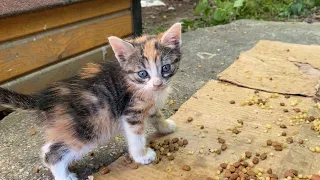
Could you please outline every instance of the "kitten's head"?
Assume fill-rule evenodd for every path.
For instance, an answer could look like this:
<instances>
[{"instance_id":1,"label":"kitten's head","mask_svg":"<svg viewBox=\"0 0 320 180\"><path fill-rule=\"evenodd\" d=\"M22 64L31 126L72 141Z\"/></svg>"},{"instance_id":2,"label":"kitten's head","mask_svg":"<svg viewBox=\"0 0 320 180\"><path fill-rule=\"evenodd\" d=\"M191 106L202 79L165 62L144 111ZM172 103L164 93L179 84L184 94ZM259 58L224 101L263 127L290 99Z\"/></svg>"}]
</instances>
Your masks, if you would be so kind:
<instances>
[{"instance_id":1,"label":"kitten's head","mask_svg":"<svg viewBox=\"0 0 320 180\"><path fill-rule=\"evenodd\" d=\"M181 45L181 23L176 23L165 32L157 36L144 35L138 38L129 41L125 41L113 36L108 38L116 57L122 68L127 74L127 82L139 89L145 89L143 90L158 92L163 90L167 87L171 77L176 73L179 67L179 63L181 58L181 53L180 49Z\"/></svg>"}]
</instances>

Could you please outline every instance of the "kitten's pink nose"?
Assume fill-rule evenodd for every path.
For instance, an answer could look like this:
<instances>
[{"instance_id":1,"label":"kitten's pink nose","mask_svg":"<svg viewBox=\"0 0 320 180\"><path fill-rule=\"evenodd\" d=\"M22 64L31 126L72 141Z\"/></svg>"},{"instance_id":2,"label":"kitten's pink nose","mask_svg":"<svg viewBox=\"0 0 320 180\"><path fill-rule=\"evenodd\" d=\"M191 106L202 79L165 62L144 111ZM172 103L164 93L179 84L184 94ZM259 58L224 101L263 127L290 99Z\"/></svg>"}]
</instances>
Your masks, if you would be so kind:
<instances>
[{"instance_id":1,"label":"kitten's pink nose","mask_svg":"<svg viewBox=\"0 0 320 180\"><path fill-rule=\"evenodd\" d=\"M161 79L155 79L153 82L153 86L157 88L161 87L163 84L163 83Z\"/></svg>"}]
</instances>

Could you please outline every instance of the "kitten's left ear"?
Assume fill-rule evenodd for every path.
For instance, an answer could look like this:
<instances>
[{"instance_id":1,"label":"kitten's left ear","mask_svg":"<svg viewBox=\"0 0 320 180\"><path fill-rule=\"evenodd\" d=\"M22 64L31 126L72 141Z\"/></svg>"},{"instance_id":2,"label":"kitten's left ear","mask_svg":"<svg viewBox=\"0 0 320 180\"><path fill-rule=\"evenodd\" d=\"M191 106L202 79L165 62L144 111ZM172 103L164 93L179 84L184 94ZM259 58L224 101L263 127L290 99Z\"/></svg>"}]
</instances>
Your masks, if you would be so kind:
<instances>
[{"instance_id":1,"label":"kitten's left ear","mask_svg":"<svg viewBox=\"0 0 320 180\"><path fill-rule=\"evenodd\" d=\"M176 23L166 31L163 35L161 39L161 43L172 48L179 47L181 46L181 23Z\"/></svg>"},{"instance_id":2,"label":"kitten's left ear","mask_svg":"<svg viewBox=\"0 0 320 180\"><path fill-rule=\"evenodd\" d=\"M112 36L108 38L110 44L114 52L116 57L118 60L121 66L122 66L125 61L133 54L135 50L133 46L130 43L126 42L119 38L114 36Z\"/></svg>"}]
</instances>

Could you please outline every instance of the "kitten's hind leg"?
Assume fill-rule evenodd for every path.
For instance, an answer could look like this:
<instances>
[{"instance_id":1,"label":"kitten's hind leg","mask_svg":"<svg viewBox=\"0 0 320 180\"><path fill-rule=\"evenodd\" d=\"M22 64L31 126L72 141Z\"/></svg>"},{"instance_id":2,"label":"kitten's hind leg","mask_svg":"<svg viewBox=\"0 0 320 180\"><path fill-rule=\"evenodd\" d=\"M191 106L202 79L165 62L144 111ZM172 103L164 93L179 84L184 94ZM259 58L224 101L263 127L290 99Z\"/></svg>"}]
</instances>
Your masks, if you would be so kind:
<instances>
[{"instance_id":1,"label":"kitten's hind leg","mask_svg":"<svg viewBox=\"0 0 320 180\"><path fill-rule=\"evenodd\" d=\"M166 134L173 133L176 129L176 125L174 121L169 119L166 120L161 112L159 110L154 114L150 115L149 119L150 121L158 131L159 132L162 134Z\"/></svg>"},{"instance_id":2,"label":"kitten's hind leg","mask_svg":"<svg viewBox=\"0 0 320 180\"><path fill-rule=\"evenodd\" d=\"M82 150L78 151L75 151L70 148L65 144L62 142L57 142L53 143L49 143L42 147L43 158L44 164L50 169L55 179L56 180L78 180L78 179L75 173L71 173L68 169L69 164L74 160L81 158L89 149Z\"/></svg>"}]
</instances>

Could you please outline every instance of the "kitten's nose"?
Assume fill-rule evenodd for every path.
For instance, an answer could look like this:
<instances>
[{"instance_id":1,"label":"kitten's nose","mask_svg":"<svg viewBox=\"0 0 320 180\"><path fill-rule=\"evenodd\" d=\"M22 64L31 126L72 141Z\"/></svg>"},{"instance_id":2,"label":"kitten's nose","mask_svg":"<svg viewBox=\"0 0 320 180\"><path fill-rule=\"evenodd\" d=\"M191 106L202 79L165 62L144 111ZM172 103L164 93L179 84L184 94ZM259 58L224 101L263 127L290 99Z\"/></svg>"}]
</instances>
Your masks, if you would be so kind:
<instances>
[{"instance_id":1,"label":"kitten's nose","mask_svg":"<svg viewBox=\"0 0 320 180\"><path fill-rule=\"evenodd\" d=\"M153 86L157 88L161 87L163 83L161 79L155 79L153 82Z\"/></svg>"}]
</instances>

